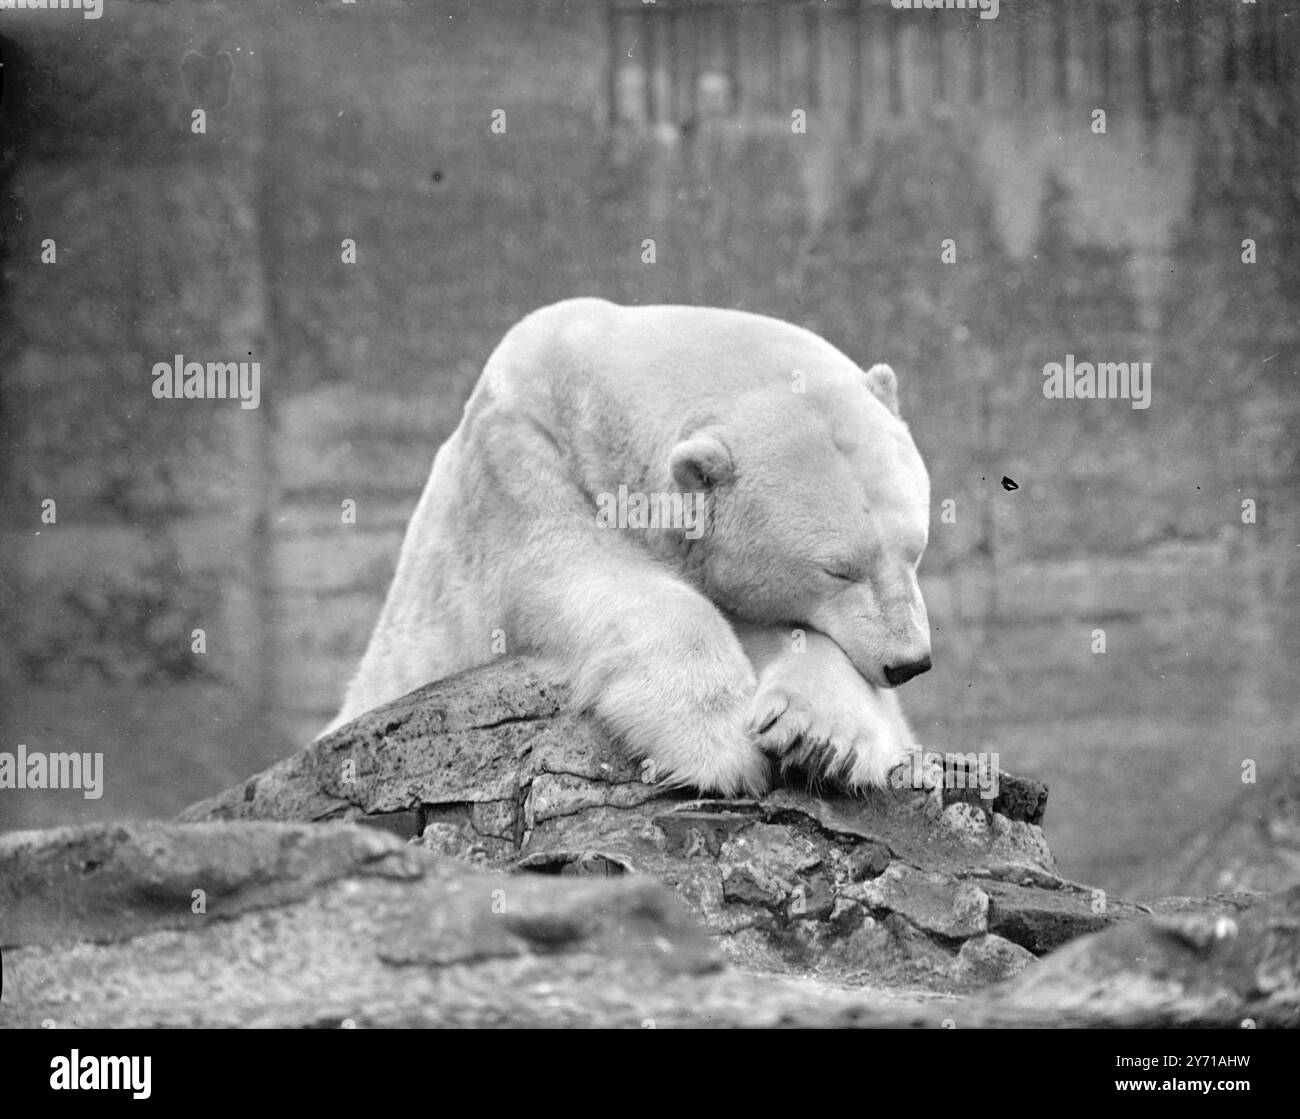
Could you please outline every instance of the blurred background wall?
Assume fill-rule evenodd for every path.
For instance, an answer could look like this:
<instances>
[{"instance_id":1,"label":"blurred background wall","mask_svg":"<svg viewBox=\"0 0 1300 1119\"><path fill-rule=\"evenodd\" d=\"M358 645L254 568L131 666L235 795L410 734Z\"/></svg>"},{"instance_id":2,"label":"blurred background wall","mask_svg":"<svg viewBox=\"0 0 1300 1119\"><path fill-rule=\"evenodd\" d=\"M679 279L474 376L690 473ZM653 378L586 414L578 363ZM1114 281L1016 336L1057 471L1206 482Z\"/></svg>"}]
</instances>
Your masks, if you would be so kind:
<instances>
[{"instance_id":1,"label":"blurred background wall","mask_svg":"<svg viewBox=\"0 0 1300 1119\"><path fill-rule=\"evenodd\" d=\"M0 456L3 520L0 749L104 750L108 775L102 800L67 792L0 797L0 828L173 812L304 745L332 715L370 632L423 480L496 340L529 309L576 294L739 307L787 318L821 333L864 365L886 359L900 372L904 410L933 476L934 515L923 580L934 628L935 669L901 693L924 747L999 752L1003 766L1049 782L1048 834L1065 873L1113 889L1174 890L1176 857L1226 815L1250 819L1297 753L1297 436L1300 432L1300 150L1297 139L1300 16L1294 3L1002 0L996 20L961 11L896 11L887 3L550 2L176 3L106 0L99 21L72 11L0 12L4 83L0 115ZM1070 353L1078 360L1152 362L1153 403L1044 399L1042 366ZM154 400L151 369L179 353L188 361L260 361L263 403Z\"/></svg>"}]
</instances>

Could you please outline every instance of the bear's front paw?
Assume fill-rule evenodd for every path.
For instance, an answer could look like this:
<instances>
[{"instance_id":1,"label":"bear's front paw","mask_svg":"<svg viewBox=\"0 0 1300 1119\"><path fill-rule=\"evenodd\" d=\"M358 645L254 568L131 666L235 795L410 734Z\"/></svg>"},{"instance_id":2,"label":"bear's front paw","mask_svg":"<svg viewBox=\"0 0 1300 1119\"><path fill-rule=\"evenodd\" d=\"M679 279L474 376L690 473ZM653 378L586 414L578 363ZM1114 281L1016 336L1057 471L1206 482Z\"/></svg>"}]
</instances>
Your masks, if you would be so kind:
<instances>
[{"instance_id":1,"label":"bear's front paw","mask_svg":"<svg viewBox=\"0 0 1300 1119\"><path fill-rule=\"evenodd\" d=\"M770 788L772 767L769 757L740 725L740 720L734 717L707 721L700 729L698 741L681 759L673 762L665 785L672 787L693 787L706 794L760 797Z\"/></svg>"},{"instance_id":2,"label":"bear's front paw","mask_svg":"<svg viewBox=\"0 0 1300 1119\"><path fill-rule=\"evenodd\" d=\"M765 680L759 685L748 724L763 750L779 759L782 774L795 767L811 775L851 789L885 785L890 771L907 759L913 746L895 696L858 679L854 682L835 681L841 686L815 698L779 679Z\"/></svg>"},{"instance_id":3,"label":"bear's front paw","mask_svg":"<svg viewBox=\"0 0 1300 1119\"><path fill-rule=\"evenodd\" d=\"M751 667L742 657L731 663L712 663L692 677L672 672L673 665L657 673L641 668L610 680L594 706L603 723L642 763L642 778L669 788L692 787L707 795L762 796L770 786L772 761L744 727L754 683Z\"/></svg>"}]
</instances>

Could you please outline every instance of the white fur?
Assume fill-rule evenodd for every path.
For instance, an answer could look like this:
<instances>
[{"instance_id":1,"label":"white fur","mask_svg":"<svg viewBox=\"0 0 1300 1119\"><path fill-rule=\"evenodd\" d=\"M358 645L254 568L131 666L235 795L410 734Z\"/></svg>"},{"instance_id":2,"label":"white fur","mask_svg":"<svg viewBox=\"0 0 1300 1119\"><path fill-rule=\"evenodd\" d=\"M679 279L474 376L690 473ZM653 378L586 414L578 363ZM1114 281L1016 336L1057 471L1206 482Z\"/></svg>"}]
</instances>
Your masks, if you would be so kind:
<instances>
[{"instance_id":1,"label":"white fur","mask_svg":"<svg viewBox=\"0 0 1300 1119\"><path fill-rule=\"evenodd\" d=\"M796 766L811 776L822 776L854 789L885 785L890 771L907 760L915 744L895 691L877 688L862 678L831 639L814 631L782 632L774 628L740 627L744 649L758 673L758 685L747 728L764 750L778 758L783 772Z\"/></svg>"},{"instance_id":2,"label":"white fur","mask_svg":"<svg viewBox=\"0 0 1300 1119\"><path fill-rule=\"evenodd\" d=\"M428 681L490 661L502 650L545 658L635 755L651 760L657 779L725 794L762 792L769 782L768 754L854 785L879 784L912 745L894 693L883 689L883 667L928 653L928 624L914 576L928 523L928 478L905 425L893 414L893 375L873 369L871 377L818 336L772 319L733 311L677 307L626 308L583 298L541 309L512 329L491 357L455 432L440 451L405 538L396 573L371 642L331 729ZM692 481L705 489L706 529L698 541L670 528L611 530L596 524L596 498L623 485L644 493L679 491ZM836 580L822 568L848 562L852 578ZM793 625L809 631L802 653L789 640Z\"/></svg>"}]
</instances>

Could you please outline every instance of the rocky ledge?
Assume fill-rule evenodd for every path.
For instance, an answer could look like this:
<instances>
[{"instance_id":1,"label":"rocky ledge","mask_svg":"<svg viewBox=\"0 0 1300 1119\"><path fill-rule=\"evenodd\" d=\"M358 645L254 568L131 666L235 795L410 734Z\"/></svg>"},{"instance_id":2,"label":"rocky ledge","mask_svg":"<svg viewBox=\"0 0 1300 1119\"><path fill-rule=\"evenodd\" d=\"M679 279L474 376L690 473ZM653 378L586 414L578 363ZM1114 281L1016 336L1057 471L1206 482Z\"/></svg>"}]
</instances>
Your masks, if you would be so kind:
<instances>
[{"instance_id":1,"label":"rocky ledge","mask_svg":"<svg viewBox=\"0 0 1300 1119\"><path fill-rule=\"evenodd\" d=\"M827 1025L1300 1025L1300 891L1128 902L1060 877L1040 827L1048 790L1011 774L975 776L960 758L919 767L898 787L857 797L785 786L758 800L695 799L649 784L587 718L567 710L564 692L514 660L433 684L364 717L237 787L189 808L178 821L15 833L0 837L0 937L7 989L0 1020L13 1025Z\"/></svg>"}]
</instances>

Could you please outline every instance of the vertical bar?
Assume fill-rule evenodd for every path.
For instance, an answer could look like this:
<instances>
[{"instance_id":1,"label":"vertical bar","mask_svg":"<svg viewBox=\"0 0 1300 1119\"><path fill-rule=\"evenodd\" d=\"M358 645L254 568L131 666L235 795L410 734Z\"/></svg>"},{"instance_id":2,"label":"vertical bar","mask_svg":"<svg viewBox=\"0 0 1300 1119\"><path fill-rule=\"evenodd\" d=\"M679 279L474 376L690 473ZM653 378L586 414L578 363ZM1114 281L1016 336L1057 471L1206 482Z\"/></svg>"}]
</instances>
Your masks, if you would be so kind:
<instances>
[{"instance_id":1,"label":"vertical bar","mask_svg":"<svg viewBox=\"0 0 1300 1119\"><path fill-rule=\"evenodd\" d=\"M717 38L716 11L714 7L706 2L697 6L698 13L697 24L697 39L700 45L699 55L701 75L710 71L717 67Z\"/></svg>"},{"instance_id":2,"label":"vertical bar","mask_svg":"<svg viewBox=\"0 0 1300 1119\"><path fill-rule=\"evenodd\" d=\"M1298 41L1300 37L1300 30L1295 19L1284 19L1279 21L1279 30L1277 40L1277 55L1279 76L1293 73L1300 62L1300 51Z\"/></svg>"},{"instance_id":3,"label":"vertical bar","mask_svg":"<svg viewBox=\"0 0 1300 1119\"><path fill-rule=\"evenodd\" d=\"M741 62L743 55L741 47L741 9L737 6L728 6L723 13L727 69L729 82L730 107L733 114L739 114L742 93L741 70Z\"/></svg>"},{"instance_id":4,"label":"vertical bar","mask_svg":"<svg viewBox=\"0 0 1300 1119\"><path fill-rule=\"evenodd\" d=\"M850 96L849 112L850 134L856 138L862 136L863 124L864 76L863 68L864 63L862 8L862 0L850 0L847 11L847 17L850 22L849 46L850 50Z\"/></svg>"},{"instance_id":5,"label":"vertical bar","mask_svg":"<svg viewBox=\"0 0 1300 1119\"><path fill-rule=\"evenodd\" d=\"M887 33L889 96L890 114L898 117L903 113L902 61L899 17L890 11L885 13Z\"/></svg>"},{"instance_id":6,"label":"vertical bar","mask_svg":"<svg viewBox=\"0 0 1300 1119\"><path fill-rule=\"evenodd\" d=\"M859 33L861 43L862 71L862 87L864 92L863 117L865 123L867 116L867 105L874 103L876 86L875 48L877 27L875 10L872 6L872 0L857 0Z\"/></svg>"},{"instance_id":7,"label":"vertical bar","mask_svg":"<svg viewBox=\"0 0 1300 1119\"><path fill-rule=\"evenodd\" d=\"M1099 54L1098 61L1103 102L1108 108L1111 102L1113 90L1113 72L1111 48L1111 7L1110 0L1099 0L1096 8L1097 18L1097 25L1095 29Z\"/></svg>"},{"instance_id":8,"label":"vertical bar","mask_svg":"<svg viewBox=\"0 0 1300 1119\"><path fill-rule=\"evenodd\" d=\"M1155 94L1152 78L1153 60L1151 46L1151 32L1152 10L1147 4L1137 4L1135 8L1137 19L1137 62L1139 73L1139 94L1142 105L1141 111L1143 116L1148 118L1154 116L1156 111Z\"/></svg>"},{"instance_id":9,"label":"vertical bar","mask_svg":"<svg viewBox=\"0 0 1300 1119\"><path fill-rule=\"evenodd\" d=\"M940 103L947 102L947 66L946 15L942 9L932 10L927 29L932 39L932 56L934 72L934 84L935 96Z\"/></svg>"},{"instance_id":10,"label":"vertical bar","mask_svg":"<svg viewBox=\"0 0 1300 1119\"><path fill-rule=\"evenodd\" d=\"M1197 54L1197 31L1192 0L1180 0L1181 24L1182 72L1182 97L1184 111L1190 111L1199 75L1199 68Z\"/></svg>"},{"instance_id":11,"label":"vertical bar","mask_svg":"<svg viewBox=\"0 0 1300 1119\"><path fill-rule=\"evenodd\" d=\"M1273 69L1273 81L1281 85L1284 76L1292 72L1292 63L1293 53L1289 44L1294 37L1294 19L1278 18L1275 14L1271 30Z\"/></svg>"},{"instance_id":12,"label":"vertical bar","mask_svg":"<svg viewBox=\"0 0 1300 1119\"><path fill-rule=\"evenodd\" d=\"M658 120L657 108L655 40L656 22L653 5L643 5L641 11L641 36L643 40L643 89L645 120L647 126L654 126Z\"/></svg>"},{"instance_id":13,"label":"vertical bar","mask_svg":"<svg viewBox=\"0 0 1300 1119\"><path fill-rule=\"evenodd\" d=\"M1016 27L1016 77L1017 89L1021 102L1029 99L1031 76L1031 25L1027 12L1017 12Z\"/></svg>"},{"instance_id":14,"label":"vertical bar","mask_svg":"<svg viewBox=\"0 0 1300 1119\"><path fill-rule=\"evenodd\" d=\"M815 4L806 4L804 8L805 55L807 74L807 101L809 110L820 108L821 85L820 76L821 61L820 8Z\"/></svg>"},{"instance_id":15,"label":"vertical bar","mask_svg":"<svg viewBox=\"0 0 1300 1119\"><path fill-rule=\"evenodd\" d=\"M286 253L287 178L280 163L290 130L285 126L287 102L284 62L285 53L277 45L285 43L283 22L274 15L261 56L262 77L261 130L256 206L258 261L263 297L262 345L257 357L274 371L288 350L290 315L283 282ZM251 412L249 443L235 448L251 462L260 486L252 501L248 563L243 571L253 594L259 624L253 661L253 708L262 713L273 709L279 697L278 650L278 577L272 551L276 506L281 497L276 456L280 409L275 389L262 394L261 406Z\"/></svg>"},{"instance_id":16,"label":"vertical bar","mask_svg":"<svg viewBox=\"0 0 1300 1119\"><path fill-rule=\"evenodd\" d=\"M970 94L973 101L981 104L986 98L986 65L988 40L983 30L986 21L977 17L970 26L973 39L971 55Z\"/></svg>"},{"instance_id":17,"label":"vertical bar","mask_svg":"<svg viewBox=\"0 0 1300 1119\"><path fill-rule=\"evenodd\" d=\"M666 0L667 40L667 78L666 85L667 103L665 107L667 119L680 128L682 121L681 107L680 52L680 18L681 14L678 0Z\"/></svg>"},{"instance_id":18,"label":"vertical bar","mask_svg":"<svg viewBox=\"0 0 1300 1119\"><path fill-rule=\"evenodd\" d=\"M611 128L617 124L619 115L618 94L619 61L618 22L618 0L606 0L606 21L608 62L607 75L607 123Z\"/></svg>"},{"instance_id":19,"label":"vertical bar","mask_svg":"<svg viewBox=\"0 0 1300 1119\"><path fill-rule=\"evenodd\" d=\"M782 39L783 29L782 9L779 0L772 0L770 7L770 16L769 25L770 35L768 64L770 73L771 107L778 112L782 110L784 98L783 81Z\"/></svg>"},{"instance_id":20,"label":"vertical bar","mask_svg":"<svg viewBox=\"0 0 1300 1119\"><path fill-rule=\"evenodd\" d=\"M1256 81L1262 83L1267 80L1270 69L1268 54L1268 22L1271 17L1272 4L1258 4L1254 5L1252 24L1252 49L1253 75Z\"/></svg>"},{"instance_id":21,"label":"vertical bar","mask_svg":"<svg viewBox=\"0 0 1300 1119\"><path fill-rule=\"evenodd\" d=\"M700 54L700 39L703 31L702 22L702 14L697 6L691 5L687 10L686 39L689 45L689 85L687 103L687 119L693 125L699 121L699 95L701 71Z\"/></svg>"},{"instance_id":22,"label":"vertical bar","mask_svg":"<svg viewBox=\"0 0 1300 1119\"><path fill-rule=\"evenodd\" d=\"M1270 5L1268 9L1268 18L1267 41L1270 68L1269 73L1270 82L1275 85L1281 85L1284 68L1282 64L1280 45L1279 22L1279 16L1276 8Z\"/></svg>"},{"instance_id":23,"label":"vertical bar","mask_svg":"<svg viewBox=\"0 0 1300 1119\"><path fill-rule=\"evenodd\" d=\"M1057 102L1062 105L1067 103L1069 96L1069 6L1050 9L1056 21L1054 41L1055 51L1055 94Z\"/></svg>"},{"instance_id":24,"label":"vertical bar","mask_svg":"<svg viewBox=\"0 0 1300 1119\"><path fill-rule=\"evenodd\" d=\"M1235 84L1238 77L1238 57L1236 19L1235 20L1236 9L1234 5L1229 5L1225 11L1223 78L1226 84Z\"/></svg>"}]
</instances>

